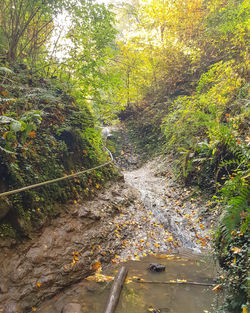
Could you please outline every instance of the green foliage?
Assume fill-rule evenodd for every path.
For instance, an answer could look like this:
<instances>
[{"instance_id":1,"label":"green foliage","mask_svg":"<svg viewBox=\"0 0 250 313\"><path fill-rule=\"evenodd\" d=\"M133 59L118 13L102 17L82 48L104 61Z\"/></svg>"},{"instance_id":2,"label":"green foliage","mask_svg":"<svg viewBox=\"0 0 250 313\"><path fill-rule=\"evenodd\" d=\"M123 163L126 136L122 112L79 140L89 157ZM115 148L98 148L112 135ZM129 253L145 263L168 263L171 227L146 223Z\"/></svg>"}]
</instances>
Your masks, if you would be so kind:
<instances>
[{"instance_id":1,"label":"green foliage","mask_svg":"<svg viewBox=\"0 0 250 313\"><path fill-rule=\"evenodd\" d=\"M81 104L81 109L76 105L73 97L53 86L53 80L44 82L39 76L33 75L29 80L29 85L22 79L25 77L24 73L29 74L29 70L18 70L19 74L13 69L12 81L7 85L1 85L3 91L1 100L6 100L1 108L0 123L0 170L1 174L0 181L0 192L15 189L59 177L78 171L90 168L107 160L102 148L100 132L95 130L95 119L88 105ZM59 203L78 198L82 194L89 196L95 192L109 177L113 175L112 166L105 169L55 184L9 196L10 213L0 222L0 236L14 236L7 226L16 229L15 236L21 233L29 234L32 230L42 225L46 220L58 214L60 210Z\"/></svg>"},{"instance_id":2,"label":"green foliage","mask_svg":"<svg viewBox=\"0 0 250 313\"><path fill-rule=\"evenodd\" d=\"M221 283L222 287L225 291L225 300L223 304L220 308L216 310L217 313L238 312L242 312L242 308L248 306L248 273L249 269L248 260L248 237L247 233L243 233L238 230L234 230L233 232L231 241L223 246L226 247L226 251L223 256L223 262L224 272L221 278ZM221 250L218 254L219 259L222 259Z\"/></svg>"},{"instance_id":3,"label":"green foliage","mask_svg":"<svg viewBox=\"0 0 250 313\"><path fill-rule=\"evenodd\" d=\"M208 7L210 12L206 18L204 35L202 39L208 55L213 48L211 59L215 60L214 64L203 71L197 83L195 91L192 96L178 97L174 102L163 122L163 130L166 137L166 149L174 154L177 160L177 166L186 183L196 183L202 188L218 193L214 196L218 204L214 209L221 213L215 239L215 245L220 263L225 270L225 278L223 284L226 291L226 300L220 312L240 312L242 305L247 305L247 270L248 266L247 245L247 232L249 228L249 201L250 197L249 178L249 160L250 162L248 123L249 119L248 92L249 86L246 81L246 31L247 25L246 18L249 5L246 1L229 1L223 4L218 1L210 1ZM210 42L210 47L206 46Z\"/></svg>"},{"instance_id":4,"label":"green foliage","mask_svg":"<svg viewBox=\"0 0 250 313\"><path fill-rule=\"evenodd\" d=\"M238 97L239 92L245 83L238 73L239 66L233 61L227 62L220 62L212 66L207 72L202 75L197 86L197 90L195 95L191 97L179 97L173 105L169 113L165 118L163 125L163 129L167 139L167 147L179 155L180 164L184 177L191 180L195 177L204 178L207 176L206 185L202 181L203 187L213 185L219 178L222 161L230 160L236 151L245 149L247 143L241 142L241 137L247 136L240 128L237 116L246 114L246 107L242 105Z\"/></svg>"},{"instance_id":5,"label":"green foliage","mask_svg":"<svg viewBox=\"0 0 250 313\"><path fill-rule=\"evenodd\" d=\"M52 24L53 18L60 7L61 1L57 1L51 0L47 1L39 0L20 0L16 1L8 0L1 0L0 3L1 7L0 20L1 20L0 27L0 51L2 56L6 56L7 60L13 62L22 59L26 56L31 60L37 59L39 53L44 47L47 40L50 35L54 25Z\"/></svg>"}]
</instances>

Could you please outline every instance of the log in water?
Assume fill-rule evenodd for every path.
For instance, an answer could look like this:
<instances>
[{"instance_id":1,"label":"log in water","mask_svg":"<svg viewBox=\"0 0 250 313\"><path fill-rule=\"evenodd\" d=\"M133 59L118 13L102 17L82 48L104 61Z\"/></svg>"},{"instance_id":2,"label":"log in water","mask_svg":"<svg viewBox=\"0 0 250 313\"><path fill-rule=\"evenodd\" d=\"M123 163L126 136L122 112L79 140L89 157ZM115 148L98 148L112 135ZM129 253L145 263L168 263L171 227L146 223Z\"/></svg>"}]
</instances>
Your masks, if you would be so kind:
<instances>
[{"instance_id":1,"label":"log in water","mask_svg":"<svg viewBox=\"0 0 250 313\"><path fill-rule=\"evenodd\" d=\"M107 303L105 308L104 313L114 313L119 300L119 299L123 284L127 275L128 269L124 266L123 265L116 276L111 289Z\"/></svg>"}]
</instances>

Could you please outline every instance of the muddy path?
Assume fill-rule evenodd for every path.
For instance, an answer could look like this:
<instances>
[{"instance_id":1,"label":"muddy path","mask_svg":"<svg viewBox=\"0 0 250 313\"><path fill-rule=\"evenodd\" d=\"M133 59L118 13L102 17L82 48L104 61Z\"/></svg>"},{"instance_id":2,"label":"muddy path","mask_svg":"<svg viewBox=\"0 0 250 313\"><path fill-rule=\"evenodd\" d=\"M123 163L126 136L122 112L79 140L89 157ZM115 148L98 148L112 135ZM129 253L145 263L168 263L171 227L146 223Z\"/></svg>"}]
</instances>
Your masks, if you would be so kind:
<instances>
[{"instance_id":1,"label":"muddy path","mask_svg":"<svg viewBox=\"0 0 250 313\"><path fill-rule=\"evenodd\" d=\"M9 313L16 313L31 312L38 309L45 299L54 296L61 290L83 279L93 273L101 265L104 270L113 265L130 260L137 260L152 254L172 253L197 254L210 249L210 229L214 222L214 218L209 209L201 199L192 197L194 190L181 187L175 180L170 158L159 158L159 157L137 169L139 157L127 151L126 146L132 149L129 141L125 140L121 146L120 156L123 160L124 179L117 182L112 182L91 201L76 201L65 206L65 212L36 234L30 240L26 240L14 247L2 247L0 253L0 312ZM122 129L121 135L127 137Z\"/></svg>"}]
</instances>

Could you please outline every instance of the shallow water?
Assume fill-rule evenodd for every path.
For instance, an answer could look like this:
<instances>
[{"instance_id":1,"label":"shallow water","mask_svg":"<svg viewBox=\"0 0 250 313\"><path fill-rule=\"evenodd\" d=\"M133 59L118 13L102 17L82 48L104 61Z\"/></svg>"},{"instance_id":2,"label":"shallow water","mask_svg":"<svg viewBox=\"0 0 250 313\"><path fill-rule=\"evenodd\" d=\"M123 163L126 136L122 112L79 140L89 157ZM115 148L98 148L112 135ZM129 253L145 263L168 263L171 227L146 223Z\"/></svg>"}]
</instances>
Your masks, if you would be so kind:
<instances>
[{"instance_id":1,"label":"shallow water","mask_svg":"<svg viewBox=\"0 0 250 313\"><path fill-rule=\"evenodd\" d=\"M165 282L172 280L186 280L189 282L212 283L215 276L215 268L213 262L207 258L203 259L199 257L191 256L191 257L176 255L168 257L150 256L144 258L140 261L129 261L123 264L128 268L128 276L127 281L134 280L131 282L126 282L122 291L116 313L144 313L152 311L157 312L191 313L212 312L212 304L215 304L216 295L211 286L204 286L188 284L164 284L158 282ZM103 282L89 281L85 279L79 283L65 290L52 299L45 302L36 310L40 313L59 313L64 305L70 302L76 302L81 304L83 312L94 313L102 313L107 300L112 282ZM153 273L148 270L150 263L157 263L164 264L166 268L165 272L159 273ZM151 283L135 282L139 278L149 281L154 281L159 283ZM104 274L111 275L116 275L117 267Z\"/></svg>"}]
</instances>

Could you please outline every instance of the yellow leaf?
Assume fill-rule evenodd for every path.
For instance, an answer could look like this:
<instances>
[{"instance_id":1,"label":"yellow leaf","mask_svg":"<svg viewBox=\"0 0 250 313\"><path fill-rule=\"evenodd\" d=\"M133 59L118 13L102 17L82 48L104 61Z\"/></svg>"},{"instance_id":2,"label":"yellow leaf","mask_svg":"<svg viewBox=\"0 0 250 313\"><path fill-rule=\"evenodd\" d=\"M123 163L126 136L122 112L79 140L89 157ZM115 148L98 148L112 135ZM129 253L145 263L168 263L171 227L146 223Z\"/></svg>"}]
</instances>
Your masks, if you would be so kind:
<instances>
[{"instance_id":1,"label":"yellow leaf","mask_svg":"<svg viewBox=\"0 0 250 313\"><path fill-rule=\"evenodd\" d=\"M38 281L36 285L38 286L36 287L38 287L42 286L41 285L40 281L39 283Z\"/></svg>"},{"instance_id":2,"label":"yellow leaf","mask_svg":"<svg viewBox=\"0 0 250 313\"><path fill-rule=\"evenodd\" d=\"M242 308L242 313L247 313L247 309L244 305Z\"/></svg>"},{"instance_id":3,"label":"yellow leaf","mask_svg":"<svg viewBox=\"0 0 250 313\"><path fill-rule=\"evenodd\" d=\"M234 254L240 253L241 252L241 248L235 247L234 246L231 250L235 253Z\"/></svg>"},{"instance_id":4,"label":"yellow leaf","mask_svg":"<svg viewBox=\"0 0 250 313\"><path fill-rule=\"evenodd\" d=\"M221 285L216 285L212 290L217 292L221 289Z\"/></svg>"},{"instance_id":5,"label":"yellow leaf","mask_svg":"<svg viewBox=\"0 0 250 313\"><path fill-rule=\"evenodd\" d=\"M161 246L157 243L154 243L154 246L158 248Z\"/></svg>"},{"instance_id":6,"label":"yellow leaf","mask_svg":"<svg viewBox=\"0 0 250 313\"><path fill-rule=\"evenodd\" d=\"M36 312L34 311L38 310L34 307L32 307L32 311Z\"/></svg>"}]
</instances>

